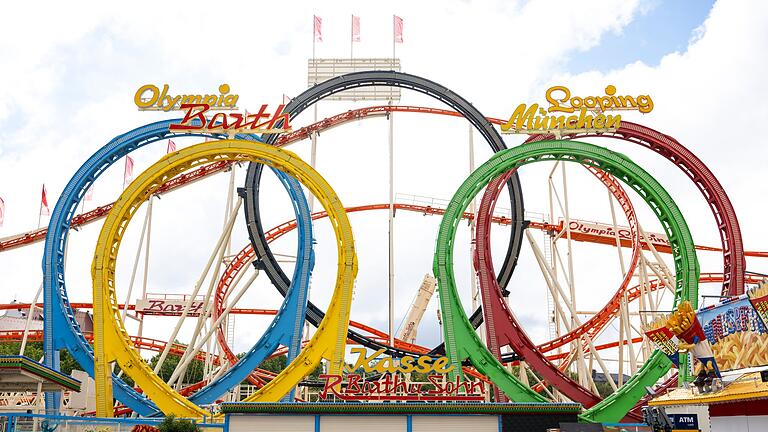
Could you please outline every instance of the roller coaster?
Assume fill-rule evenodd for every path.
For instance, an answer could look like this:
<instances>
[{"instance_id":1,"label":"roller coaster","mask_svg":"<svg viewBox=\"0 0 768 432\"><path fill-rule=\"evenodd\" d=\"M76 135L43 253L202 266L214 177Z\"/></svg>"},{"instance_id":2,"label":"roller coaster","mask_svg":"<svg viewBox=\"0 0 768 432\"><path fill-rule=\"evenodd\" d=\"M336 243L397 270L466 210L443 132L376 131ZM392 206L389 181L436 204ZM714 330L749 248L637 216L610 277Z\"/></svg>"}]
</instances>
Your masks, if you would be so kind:
<instances>
[{"instance_id":1,"label":"roller coaster","mask_svg":"<svg viewBox=\"0 0 768 432\"><path fill-rule=\"evenodd\" d=\"M629 305L637 300L654 315L668 291L672 307L685 300L697 306L699 283L720 283L722 296L737 296L758 279L746 271L746 256L768 258L768 253L745 251L736 213L721 183L702 161L675 139L643 125L623 121L615 132L579 132L558 136L534 135L517 147L508 148L496 127L506 121L483 116L471 103L446 87L422 77L394 71L362 71L339 76L305 90L284 107L291 119L337 92L369 86L392 86L419 92L447 105L449 109L393 105L374 106L350 110L285 134L239 135L170 132L169 127L180 119L157 121L120 134L96 151L72 176L55 204L48 227L0 239L0 253L44 241L42 303L0 304L0 310L43 308L44 329L0 332L0 341L43 341L45 365L60 370L59 352L65 349L96 382L96 415L104 417L132 412L145 417L162 413L190 417L213 417L210 407L246 380L258 389L243 400L267 402L303 400L297 388L307 385L306 377L324 361L329 373L342 374L347 344L356 344L397 357L446 355L454 367L452 376L470 375L491 384L493 401L538 402L569 400L583 404L582 420L608 423L637 418L648 387L667 388L689 380L687 367L675 372L670 361L633 326ZM346 207L329 183L312 166L284 147L349 123L396 113L444 116L464 119L488 144L495 154L470 174L449 201L377 203ZM127 310L137 311L136 305L118 301L115 270L122 240L137 209L157 196L173 192L215 174L231 171L248 161L245 185L228 198L226 223L207 265L181 310L157 313L179 319L168 342L129 333L124 323ZM432 269L437 282L444 344L426 348L349 318L358 265L350 214L386 210L440 216ZM519 169L534 162L564 167L567 161L582 166L609 191L611 206L616 202L627 222L627 238L619 238L615 213L610 235L572 230L566 205L563 219L529 217L525 210ZM712 212L721 242L719 247L695 245L682 212L665 188L647 171L620 153L578 140L589 138L608 139L649 149L668 160L693 182ZM571 241L609 245L618 249L624 278L605 306L582 322L567 290ZM115 202L76 215L87 191L108 168L138 149L170 138L205 138L205 142L168 153L134 179ZM512 310L515 288L511 283L524 243L529 244L549 290L551 340L536 345ZM93 292L92 302L71 303L65 282L65 260L69 231L104 219L92 264ZM323 218L331 223L337 244L337 272L331 301L326 312L308 300L315 261L312 221ZM465 313L453 267L459 221L470 220L473 228L472 260L481 302ZM263 165L272 169L290 198L295 217L266 231L261 206ZM241 356L235 355L228 332L229 318L238 315L274 316L265 333ZM284 299L278 309L241 308L235 305L262 271ZM285 273L269 244L295 230L298 236L292 277ZM652 236L643 230L626 186L639 196L657 217L664 234ZM493 223L511 230L506 252L497 272L492 261L490 232ZM226 259L224 253L241 206L250 243ZM722 253L723 272L700 273L697 250ZM207 375L201 382L181 384L186 369L194 359L211 364ZM595 360L613 391L603 399L592 377L585 374ZM186 317L197 316L192 340L186 345L174 343ZM289 364L278 374L258 368L265 359L285 354ZM93 310L94 332L83 332L75 317L75 309ZM157 372L168 355L180 356L178 366L166 383ZM607 349L619 354L617 380L599 354ZM618 342L596 342L615 321L620 328ZM554 257L557 240L568 241L568 265ZM44 404L54 411L61 407L61 392L47 392ZM158 365L151 369L139 350L159 352ZM501 213L496 207L504 188L508 190L509 209ZM324 211L312 212L304 187L318 200ZM134 382L132 386L112 371L113 362ZM302 332L305 322L317 329L310 338ZM195 299L202 299L202 312L190 312ZM673 269L667 267L660 254L672 254ZM534 229L546 237L543 249L535 239ZM632 250L626 266L620 252L623 247ZM629 363L630 379L623 381L624 363ZM474 209L475 196L484 190L479 206ZM652 242L649 238L665 238L667 243ZM211 283L201 295L208 274Z\"/></svg>"}]
</instances>

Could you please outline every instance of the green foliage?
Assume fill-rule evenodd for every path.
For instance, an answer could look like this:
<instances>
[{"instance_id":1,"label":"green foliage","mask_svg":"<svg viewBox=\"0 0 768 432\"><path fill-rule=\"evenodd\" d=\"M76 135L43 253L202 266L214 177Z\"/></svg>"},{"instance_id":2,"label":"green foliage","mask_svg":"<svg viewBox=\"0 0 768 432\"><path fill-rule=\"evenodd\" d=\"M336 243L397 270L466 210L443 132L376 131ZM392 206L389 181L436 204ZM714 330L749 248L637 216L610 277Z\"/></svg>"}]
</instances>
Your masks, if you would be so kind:
<instances>
[{"instance_id":1,"label":"green foliage","mask_svg":"<svg viewBox=\"0 0 768 432\"><path fill-rule=\"evenodd\" d=\"M157 426L160 432L195 432L200 431L195 424L189 420L177 419L174 415L169 415Z\"/></svg>"},{"instance_id":2,"label":"green foliage","mask_svg":"<svg viewBox=\"0 0 768 432\"><path fill-rule=\"evenodd\" d=\"M287 355L281 355L264 360L258 367L258 368L266 370L277 374L283 371L287 365ZM324 373L324 366L322 362L307 378L310 379L318 379L320 374ZM237 358L241 358L246 353L237 354Z\"/></svg>"},{"instance_id":3,"label":"green foliage","mask_svg":"<svg viewBox=\"0 0 768 432\"><path fill-rule=\"evenodd\" d=\"M196 383L203 380L204 362L196 359L191 361L186 370L183 382L188 383ZM171 354L168 354L161 367L158 374L160 378L167 382L169 380L180 360L179 356ZM159 360L160 354L157 354L149 360L150 367L154 368Z\"/></svg>"},{"instance_id":4,"label":"green foliage","mask_svg":"<svg viewBox=\"0 0 768 432\"><path fill-rule=\"evenodd\" d=\"M275 373L280 373L287 365L287 355L281 355L264 360L258 367L265 370Z\"/></svg>"}]
</instances>

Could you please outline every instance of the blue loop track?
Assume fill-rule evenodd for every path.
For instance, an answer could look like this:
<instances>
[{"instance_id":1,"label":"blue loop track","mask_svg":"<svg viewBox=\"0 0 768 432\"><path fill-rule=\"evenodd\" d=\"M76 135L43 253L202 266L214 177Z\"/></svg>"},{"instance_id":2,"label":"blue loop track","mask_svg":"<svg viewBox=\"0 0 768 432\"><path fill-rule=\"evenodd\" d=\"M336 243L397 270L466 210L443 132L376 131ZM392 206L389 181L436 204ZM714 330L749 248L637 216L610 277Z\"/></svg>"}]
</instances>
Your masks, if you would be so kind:
<instances>
[{"instance_id":1,"label":"blue loop track","mask_svg":"<svg viewBox=\"0 0 768 432\"><path fill-rule=\"evenodd\" d=\"M59 370L59 350L66 349L86 372L93 376L94 361L92 347L85 338L76 320L67 295L64 272L64 254L70 225L79 204L88 189L100 175L112 165L135 150L154 142L174 137L191 136L225 138L225 136L191 133L170 133L167 126L182 120L176 119L151 123L115 137L87 160L69 181L58 200L51 216L45 243L43 262L44 284L44 348L46 365ZM308 205L302 188L296 180L277 170L273 170L289 193L298 221L298 244L297 259L290 291L269 328L249 352L226 373L203 388L191 399L198 403L209 403L240 382L267 356L273 352L280 344L288 346L289 363L299 352L301 335L300 328L304 321L309 280L314 262L311 221ZM115 398L139 414L145 416L156 414L158 410L154 403L136 391L119 378L113 374L113 386ZM56 412L60 405L60 392L46 393L46 407L49 412ZM236 138L262 142L251 135L243 135Z\"/></svg>"}]
</instances>

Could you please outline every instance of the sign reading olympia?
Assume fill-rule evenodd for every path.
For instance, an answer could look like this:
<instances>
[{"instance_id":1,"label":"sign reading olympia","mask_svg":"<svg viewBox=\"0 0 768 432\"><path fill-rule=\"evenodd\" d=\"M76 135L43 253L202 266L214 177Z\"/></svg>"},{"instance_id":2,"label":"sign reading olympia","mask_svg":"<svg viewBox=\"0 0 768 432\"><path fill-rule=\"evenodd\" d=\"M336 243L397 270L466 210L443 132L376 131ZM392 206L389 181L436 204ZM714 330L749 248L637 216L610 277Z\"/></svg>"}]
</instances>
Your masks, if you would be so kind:
<instances>
[{"instance_id":1,"label":"sign reading olympia","mask_svg":"<svg viewBox=\"0 0 768 432\"><path fill-rule=\"evenodd\" d=\"M616 87L608 84L603 95L581 97L577 96L571 96L571 91L566 86L553 86L547 90L545 96L549 105L546 109L537 103L530 105L520 103L507 122L501 125L501 133L512 134L554 134L578 132L614 132L620 127L621 115L604 114L609 111L626 110L635 110L645 114L651 112L653 108L653 101L649 95L639 95L634 97L629 95L616 95Z\"/></svg>"},{"instance_id":2,"label":"sign reading olympia","mask_svg":"<svg viewBox=\"0 0 768 432\"><path fill-rule=\"evenodd\" d=\"M235 135L243 133L247 134L280 133L291 131L289 114L283 111L284 105L280 104L273 113L268 112L268 104L263 104L257 112L231 113L218 112L209 117L207 114L211 111L237 110L238 94L229 94L231 87L227 84L221 84L218 89L219 94L198 94L176 95L169 94L169 84L164 84L161 91L156 85L147 84L140 87L135 93L134 102L140 110L185 111L185 115L181 122L169 126L170 132L192 132L225 134L231 138Z\"/></svg>"}]
</instances>

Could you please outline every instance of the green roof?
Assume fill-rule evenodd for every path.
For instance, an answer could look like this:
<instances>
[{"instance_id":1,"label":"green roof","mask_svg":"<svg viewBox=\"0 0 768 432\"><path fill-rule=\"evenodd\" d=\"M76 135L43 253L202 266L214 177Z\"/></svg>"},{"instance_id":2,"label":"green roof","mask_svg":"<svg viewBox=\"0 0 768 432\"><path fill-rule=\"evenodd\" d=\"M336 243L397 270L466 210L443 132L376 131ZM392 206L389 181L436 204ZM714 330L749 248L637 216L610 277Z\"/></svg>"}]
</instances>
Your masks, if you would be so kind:
<instances>
[{"instance_id":1,"label":"green roof","mask_svg":"<svg viewBox=\"0 0 768 432\"><path fill-rule=\"evenodd\" d=\"M0 356L0 369L19 369L46 379L62 386L70 390L76 391L80 391L80 381L60 372L50 368L25 356Z\"/></svg>"}]
</instances>

